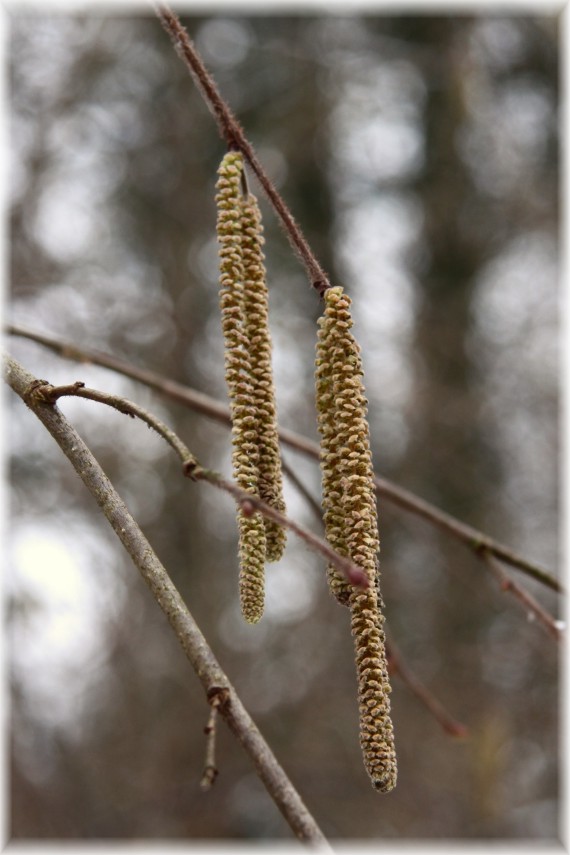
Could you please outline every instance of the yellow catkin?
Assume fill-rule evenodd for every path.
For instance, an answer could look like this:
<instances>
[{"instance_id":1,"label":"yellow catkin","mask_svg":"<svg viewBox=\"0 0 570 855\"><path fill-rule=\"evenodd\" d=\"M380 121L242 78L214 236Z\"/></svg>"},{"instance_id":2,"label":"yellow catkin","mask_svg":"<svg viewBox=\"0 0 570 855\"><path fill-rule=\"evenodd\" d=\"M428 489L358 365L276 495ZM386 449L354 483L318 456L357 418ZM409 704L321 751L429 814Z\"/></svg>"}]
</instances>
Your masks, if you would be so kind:
<instances>
[{"instance_id":1,"label":"yellow catkin","mask_svg":"<svg viewBox=\"0 0 570 855\"><path fill-rule=\"evenodd\" d=\"M280 452L276 416L276 408L271 359L272 349L268 319L268 295L262 247L264 242L261 216L256 198L250 194L242 200L242 246L244 270L244 307L245 331L248 341L250 360L253 402L258 418L258 435L257 440L259 451L258 465L259 475L258 484L259 496L272 507L281 512L285 512ZM274 522L265 518L266 546L266 560L272 562L281 559L285 546L285 529Z\"/></svg>"},{"instance_id":2,"label":"yellow catkin","mask_svg":"<svg viewBox=\"0 0 570 855\"><path fill-rule=\"evenodd\" d=\"M328 513L327 537L332 532L331 545L348 556L366 572L370 583L366 590L354 588L339 577L333 579L333 592L343 601L348 600L351 612L351 627L355 648L360 718L360 740L366 768L376 789L387 793L396 785L397 767L389 700L390 686L387 667L378 563L379 541L369 430L360 349L351 333L350 299L337 287L325 291L325 313L321 320L317 353L317 392L320 430L322 438L323 504L326 522Z\"/></svg>"},{"instance_id":3,"label":"yellow catkin","mask_svg":"<svg viewBox=\"0 0 570 855\"><path fill-rule=\"evenodd\" d=\"M239 152L228 152L219 166L216 199L218 212L217 227L220 262L220 302L225 350L225 373L231 409L233 454L232 458L234 477L239 486L253 494L258 495L258 475L259 453L257 441L258 421L252 390L250 357L243 313L244 281L242 217L240 184L244 160ZM258 512L246 516L240 509L238 513L240 572L240 599L243 615L248 622L256 623L262 615L264 602L264 561L266 548L264 519Z\"/></svg>"}]
</instances>

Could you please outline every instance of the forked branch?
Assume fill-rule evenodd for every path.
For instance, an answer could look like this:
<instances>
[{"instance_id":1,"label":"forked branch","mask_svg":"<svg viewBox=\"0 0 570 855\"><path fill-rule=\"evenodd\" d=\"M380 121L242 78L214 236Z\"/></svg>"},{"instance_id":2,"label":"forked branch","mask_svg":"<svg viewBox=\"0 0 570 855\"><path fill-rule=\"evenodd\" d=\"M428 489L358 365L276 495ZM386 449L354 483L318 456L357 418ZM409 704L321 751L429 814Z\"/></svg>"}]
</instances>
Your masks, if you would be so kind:
<instances>
[{"instance_id":1,"label":"forked branch","mask_svg":"<svg viewBox=\"0 0 570 855\"><path fill-rule=\"evenodd\" d=\"M219 473L202 467L195 457L174 431L155 416L138 405L119 396L88 388L80 381L67 385L55 387L43 380L34 380L25 394L26 402L54 404L61 397L70 396L88 399L111 407L121 413L141 420L158 433L173 449L181 460L184 474L195 481L204 481L232 496L245 512L259 511L263 516L292 531L312 548L322 554L326 559L334 564L350 584L363 588L368 587L368 580L364 571L350 560L340 555L331 548L329 544L269 505L258 497L239 487L236 483L226 480Z\"/></svg>"},{"instance_id":2,"label":"forked branch","mask_svg":"<svg viewBox=\"0 0 570 855\"><path fill-rule=\"evenodd\" d=\"M9 356L6 360L6 378L9 385L26 403L54 438L103 512L136 566L168 620L205 690L209 700L214 697L223 698L217 710L251 758L258 773L273 800L298 838L304 842L328 851L326 839L246 710L226 675L221 668L209 646L168 574L107 477L81 438L56 407L29 393L31 388L37 387L42 383Z\"/></svg>"}]
</instances>

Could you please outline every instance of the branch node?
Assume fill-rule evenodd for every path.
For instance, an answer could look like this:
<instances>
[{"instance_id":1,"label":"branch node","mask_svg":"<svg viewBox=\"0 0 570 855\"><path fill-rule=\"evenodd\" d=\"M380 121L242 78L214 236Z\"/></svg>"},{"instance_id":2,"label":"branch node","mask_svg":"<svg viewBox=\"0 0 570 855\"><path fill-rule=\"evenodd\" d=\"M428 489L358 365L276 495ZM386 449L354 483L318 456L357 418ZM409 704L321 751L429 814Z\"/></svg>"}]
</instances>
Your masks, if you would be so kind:
<instances>
[{"instance_id":1,"label":"branch node","mask_svg":"<svg viewBox=\"0 0 570 855\"><path fill-rule=\"evenodd\" d=\"M317 292L321 298L324 298L324 295L327 289L331 287L329 283L325 280L321 279L316 279L311 282L312 286Z\"/></svg>"},{"instance_id":2,"label":"branch node","mask_svg":"<svg viewBox=\"0 0 570 855\"><path fill-rule=\"evenodd\" d=\"M187 460L184 461L182 466L183 470L184 476L189 478L195 481L199 480L199 470L200 468L197 460L191 455Z\"/></svg>"},{"instance_id":3,"label":"branch node","mask_svg":"<svg viewBox=\"0 0 570 855\"><path fill-rule=\"evenodd\" d=\"M227 707L230 701L230 690L228 687L220 686L211 686L207 692L207 698L211 707L217 709L222 710Z\"/></svg>"},{"instance_id":4,"label":"branch node","mask_svg":"<svg viewBox=\"0 0 570 855\"><path fill-rule=\"evenodd\" d=\"M56 401L53 395L54 387L46 380L40 379L36 379L28 386L23 395L24 399L28 405L33 406L39 404L52 404Z\"/></svg>"}]
</instances>

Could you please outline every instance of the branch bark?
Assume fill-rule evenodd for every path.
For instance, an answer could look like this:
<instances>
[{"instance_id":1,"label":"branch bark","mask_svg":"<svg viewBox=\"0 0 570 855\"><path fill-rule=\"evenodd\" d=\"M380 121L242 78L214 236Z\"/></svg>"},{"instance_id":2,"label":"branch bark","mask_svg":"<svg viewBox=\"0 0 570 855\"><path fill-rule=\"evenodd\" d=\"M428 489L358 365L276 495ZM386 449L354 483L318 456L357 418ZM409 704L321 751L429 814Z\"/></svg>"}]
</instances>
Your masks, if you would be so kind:
<instances>
[{"instance_id":1,"label":"branch bark","mask_svg":"<svg viewBox=\"0 0 570 855\"><path fill-rule=\"evenodd\" d=\"M480 531L457 519L405 489L376 474L375 485L377 495L408 512L422 518L458 540L484 561L484 553L489 553L523 573L559 593L563 592L563 586L551 572ZM100 351L83 348L19 326L11 325L6 328L9 333L34 341L68 359L102 366L142 383L174 400L223 424L231 425L229 408L213 398L151 371L140 368L126 361ZM280 428L279 435L282 442L297 451L319 460L319 447L316 443L288 429Z\"/></svg>"},{"instance_id":2,"label":"branch bark","mask_svg":"<svg viewBox=\"0 0 570 855\"><path fill-rule=\"evenodd\" d=\"M215 701L220 714L250 757L269 794L298 838L303 842L330 851L326 839L246 710L166 571L111 483L81 438L55 405L35 400L28 393L39 381L11 357L7 357L5 365L6 381L23 400L53 437L103 512L167 618L193 668L201 682L211 704Z\"/></svg>"}]
</instances>

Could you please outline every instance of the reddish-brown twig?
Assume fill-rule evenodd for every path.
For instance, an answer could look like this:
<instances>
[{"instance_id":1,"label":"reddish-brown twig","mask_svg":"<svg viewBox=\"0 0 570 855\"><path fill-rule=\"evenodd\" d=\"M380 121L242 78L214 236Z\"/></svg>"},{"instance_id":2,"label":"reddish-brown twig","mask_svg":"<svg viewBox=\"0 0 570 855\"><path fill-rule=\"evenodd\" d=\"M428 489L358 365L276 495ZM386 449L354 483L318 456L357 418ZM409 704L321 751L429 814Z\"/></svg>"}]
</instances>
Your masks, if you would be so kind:
<instances>
[{"instance_id":1,"label":"reddish-brown twig","mask_svg":"<svg viewBox=\"0 0 570 855\"><path fill-rule=\"evenodd\" d=\"M393 640L389 639L387 643L388 664L392 673L398 674L400 678L432 714L447 734L456 737L464 737L468 735L468 727L452 718L442 705L419 680L407 666Z\"/></svg>"},{"instance_id":2,"label":"reddish-brown twig","mask_svg":"<svg viewBox=\"0 0 570 855\"><path fill-rule=\"evenodd\" d=\"M221 94L177 15L164 4L156 4L157 14L164 28L169 35L177 52L190 72L199 90L215 117L220 133L230 148L239 149L255 174L279 218L294 249L303 262L312 286L321 295L330 285L328 278L315 257L299 226L262 166L253 147L247 139L241 126Z\"/></svg>"}]
</instances>

